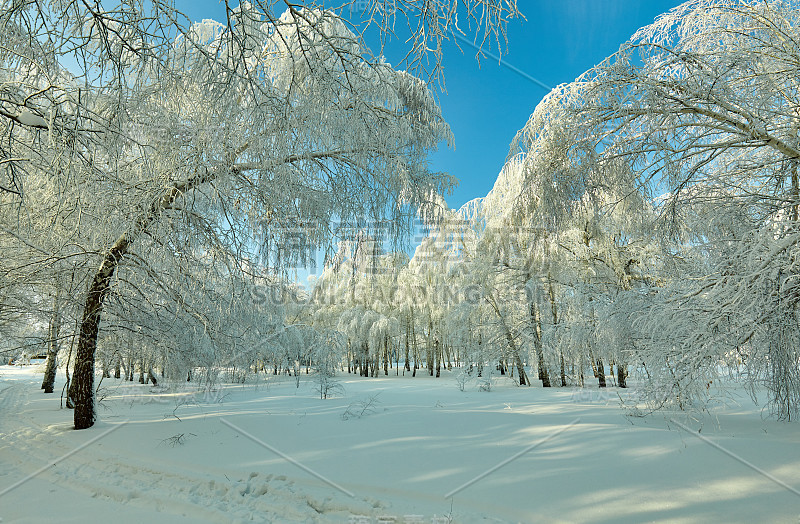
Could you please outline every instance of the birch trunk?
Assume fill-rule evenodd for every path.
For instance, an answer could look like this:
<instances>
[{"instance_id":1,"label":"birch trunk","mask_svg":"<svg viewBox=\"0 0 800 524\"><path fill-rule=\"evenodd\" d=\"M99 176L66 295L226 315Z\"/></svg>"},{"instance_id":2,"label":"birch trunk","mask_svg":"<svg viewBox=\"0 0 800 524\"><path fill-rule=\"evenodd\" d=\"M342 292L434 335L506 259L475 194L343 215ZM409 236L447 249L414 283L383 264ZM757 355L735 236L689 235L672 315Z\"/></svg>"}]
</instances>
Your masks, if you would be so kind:
<instances>
[{"instance_id":1,"label":"birch trunk","mask_svg":"<svg viewBox=\"0 0 800 524\"><path fill-rule=\"evenodd\" d=\"M148 229L151 224L158 219L162 212L170 208L177 198L195 187L213 179L215 176L205 168L202 173L196 173L185 182L173 185L161 197L153 202L146 213L139 218L130 232L123 233L105 254L101 265L94 277L88 292L81 323L72 385L74 389L74 429L85 429L93 426L96 420L96 413L94 389L94 373L96 349L102 310L115 271L134 240Z\"/></svg>"},{"instance_id":2,"label":"birch trunk","mask_svg":"<svg viewBox=\"0 0 800 524\"><path fill-rule=\"evenodd\" d=\"M54 393L54 385L57 367L57 363L59 328L61 320L60 313L60 288L57 287L54 302L54 308L50 320L48 332L48 348L46 366L43 380L41 388L47 393Z\"/></svg>"}]
</instances>

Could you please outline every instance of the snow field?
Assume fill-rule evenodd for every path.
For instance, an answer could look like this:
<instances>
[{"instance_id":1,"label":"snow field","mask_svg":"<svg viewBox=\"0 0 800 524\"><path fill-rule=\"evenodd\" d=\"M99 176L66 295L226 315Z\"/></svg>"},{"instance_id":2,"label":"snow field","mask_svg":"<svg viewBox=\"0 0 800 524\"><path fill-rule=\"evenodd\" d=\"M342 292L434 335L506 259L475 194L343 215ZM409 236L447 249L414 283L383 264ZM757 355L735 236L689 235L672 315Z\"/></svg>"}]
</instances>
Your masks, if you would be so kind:
<instances>
[{"instance_id":1,"label":"snow field","mask_svg":"<svg viewBox=\"0 0 800 524\"><path fill-rule=\"evenodd\" d=\"M795 424L765 419L746 397L697 421L681 413L658 414L646 418L630 417L617 405L615 390L515 387L511 381L498 380L491 392L457 389L455 377L339 377L344 395L321 401L310 377L303 375L298 389L292 377L272 377L258 384L226 384L216 391L156 388L106 378L101 385L100 423L86 431L71 430L72 412L58 407L58 396L40 393L41 375L31 367L0 366L0 492L52 462L44 471L0 497L0 518L7 522L97 522L468 522L798 522L800 496L678 426L684 425L794 489L800 488L800 435ZM446 495L540 441L542 443L446 499ZM73 450L105 432L109 432L84 449ZM250 439L246 433L260 439L268 448Z\"/></svg>"}]
</instances>

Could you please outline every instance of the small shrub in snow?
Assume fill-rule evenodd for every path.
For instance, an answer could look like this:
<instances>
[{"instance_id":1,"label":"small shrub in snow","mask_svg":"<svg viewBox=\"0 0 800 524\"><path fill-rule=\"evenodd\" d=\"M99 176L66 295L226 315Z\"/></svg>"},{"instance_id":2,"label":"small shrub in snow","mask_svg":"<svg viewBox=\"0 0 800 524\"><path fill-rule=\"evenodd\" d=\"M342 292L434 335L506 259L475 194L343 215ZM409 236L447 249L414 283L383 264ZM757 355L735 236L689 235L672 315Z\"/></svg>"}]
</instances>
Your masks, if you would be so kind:
<instances>
[{"instance_id":1,"label":"small shrub in snow","mask_svg":"<svg viewBox=\"0 0 800 524\"><path fill-rule=\"evenodd\" d=\"M458 388L462 392L466 390L467 384L471 381L473 377L472 377L470 372L464 369L456 374L455 378L456 384Z\"/></svg>"},{"instance_id":2,"label":"small shrub in snow","mask_svg":"<svg viewBox=\"0 0 800 524\"><path fill-rule=\"evenodd\" d=\"M332 376L323 373L319 373L315 376L316 390L320 395L320 399L326 399L338 395L344 395L344 387Z\"/></svg>"},{"instance_id":3,"label":"small shrub in snow","mask_svg":"<svg viewBox=\"0 0 800 524\"><path fill-rule=\"evenodd\" d=\"M377 407L380 403L377 399L378 393L365 400L361 400L350 404L346 410L341 415L342 420L349 420L355 418L359 419L374 413L377 411Z\"/></svg>"},{"instance_id":4,"label":"small shrub in snow","mask_svg":"<svg viewBox=\"0 0 800 524\"><path fill-rule=\"evenodd\" d=\"M173 447L185 444L185 443L189 436L197 436L193 433L180 433L167 438L161 440L161 444L168 445L169 447Z\"/></svg>"},{"instance_id":5,"label":"small shrub in snow","mask_svg":"<svg viewBox=\"0 0 800 524\"><path fill-rule=\"evenodd\" d=\"M481 380L478 384L478 389L479 391L490 392L492 388L492 382L491 378L486 378Z\"/></svg>"}]
</instances>

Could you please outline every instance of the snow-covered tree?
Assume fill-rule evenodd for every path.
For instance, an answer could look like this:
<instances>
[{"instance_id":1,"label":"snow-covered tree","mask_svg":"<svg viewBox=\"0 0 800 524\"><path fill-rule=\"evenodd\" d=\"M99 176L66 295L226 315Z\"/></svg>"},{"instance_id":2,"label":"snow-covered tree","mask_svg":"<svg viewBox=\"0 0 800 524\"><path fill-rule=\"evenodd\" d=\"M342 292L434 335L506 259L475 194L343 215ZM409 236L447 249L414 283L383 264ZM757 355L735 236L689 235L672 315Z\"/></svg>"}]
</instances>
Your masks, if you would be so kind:
<instances>
[{"instance_id":1,"label":"snow-covered tree","mask_svg":"<svg viewBox=\"0 0 800 524\"><path fill-rule=\"evenodd\" d=\"M616 54L572 83L557 89L546 98L517 137L514 148L525 153L527 181L521 207L546 204L553 221L563 222L583 199L601 200L609 191L626 201L651 201L661 217L652 227L663 238L662 261L664 269L679 268L689 273L666 273L668 290L646 292L647 300L630 299L644 307L638 317L645 343L635 357L645 362L652 401L688 405L706 395L721 363L729 370L746 361L742 375L771 389L771 403L782 417L797 410L797 360L791 345L796 330L793 268L798 214L798 123L797 66L800 49L795 36L799 22L796 1L698 0L684 3L636 33ZM683 250L693 251L694 264L680 262ZM744 311L760 312L748 318Z\"/></svg>"},{"instance_id":2,"label":"snow-covered tree","mask_svg":"<svg viewBox=\"0 0 800 524\"><path fill-rule=\"evenodd\" d=\"M345 228L390 220L399 225L410 210L452 183L450 178L429 173L423 157L443 140L449 140L449 131L425 83L370 56L362 38L331 10L291 7L278 17L270 4L245 4L228 10L230 23L187 24L169 5L132 2L112 9L78 2L24 2L8 5L0 15L4 43L0 50L0 110L3 138L3 192L24 202L27 172L52 173L64 188L75 188L92 202L90 234L81 240L81 249L101 254L102 261L90 284L79 332L75 378L76 428L90 427L95 421L93 375L101 312L128 259L136 259L155 268L167 259L151 260L152 251L186 253L200 266L208 258L240 273L243 259L275 260L274 245L284 246L287 235L300 229L316 244L333 237L332 223ZM487 35L501 34L506 20L518 14L513 3L483 0L468 3L470 14ZM439 42L455 29L455 11L443 4L421 20L424 25L415 38L426 44L411 51L422 58L429 42ZM250 240L255 232L264 241L255 254ZM487 7L485 18L474 18L474 8ZM381 19L391 21L401 10ZM281 253L279 265L289 263Z\"/></svg>"}]
</instances>

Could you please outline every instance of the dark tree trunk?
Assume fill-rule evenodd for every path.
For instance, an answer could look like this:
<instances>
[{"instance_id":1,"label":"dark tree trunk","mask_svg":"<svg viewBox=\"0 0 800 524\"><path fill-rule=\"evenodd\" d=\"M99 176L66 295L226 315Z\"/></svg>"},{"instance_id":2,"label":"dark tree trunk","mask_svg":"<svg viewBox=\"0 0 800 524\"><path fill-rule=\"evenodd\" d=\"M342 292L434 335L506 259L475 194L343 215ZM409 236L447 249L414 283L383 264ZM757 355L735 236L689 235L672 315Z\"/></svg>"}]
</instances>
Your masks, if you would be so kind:
<instances>
[{"instance_id":1,"label":"dark tree trunk","mask_svg":"<svg viewBox=\"0 0 800 524\"><path fill-rule=\"evenodd\" d=\"M524 364L521 359L521 358L517 352L515 355L515 364L518 370L519 374L519 385L530 385L527 375L524 368Z\"/></svg>"},{"instance_id":2,"label":"dark tree trunk","mask_svg":"<svg viewBox=\"0 0 800 524\"><path fill-rule=\"evenodd\" d=\"M157 386L158 384L154 374L153 373L152 366L149 366L147 374L147 382L152 382L153 386Z\"/></svg>"},{"instance_id":3,"label":"dark tree trunk","mask_svg":"<svg viewBox=\"0 0 800 524\"><path fill-rule=\"evenodd\" d=\"M433 330L432 319L429 319L429 329L427 339L427 359L426 357L428 371L430 376L434 376L435 354L435 347L433 347L433 343L434 335Z\"/></svg>"},{"instance_id":4,"label":"dark tree trunk","mask_svg":"<svg viewBox=\"0 0 800 524\"><path fill-rule=\"evenodd\" d=\"M550 379L548 371L546 367L543 354L541 321L538 306L537 308L536 302L532 301L530 307L530 315L533 326L533 330L534 348L537 356L538 376L539 380L541 380L543 387L551 387Z\"/></svg>"},{"instance_id":5,"label":"dark tree trunk","mask_svg":"<svg viewBox=\"0 0 800 524\"><path fill-rule=\"evenodd\" d=\"M385 335L384 344L384 361L383 365L384 371L384 375L388 377L388 368L390 359L389 350L389 342L388 335Z\"/></svg>"},{"instance_id":6,"label":"dark tree trunk","mask_svg":"<svg viewBox=\"0 0 800 524\"><path fill-rule=\"evenodd\" d=\"M89 290L79 333L79 338L72 384L74 391L73 399L75 407L74 416L75 429L85 429L93 426L96 420L96 414L94 392L94 374L96 346L103 303L109 289L111 278L120 259L129 245L123 236L117 242L105 258L93 281Z\"/></svg>"},{"instance_id":7,"label":"dark tree trunk","mask_svg":"<svg viewBox=\"0 0 800 524\"><path fill-rule=\"evenodd\" d=\"M414 327L413 317L410 324L411 334L411 342L413 350L413 360L414 362L412 374L412 378L416 376L417 369L419 368L419 360L420 358L415 329Z\"/></svg>"},{"instance_id":8,"label":"dark tree trunk","mask_svg":"<svg viewBox=\"0 0 800 524\"><path fill-rule=\"evenodd\" d=\"M510 331L503 320L503 326L505 330L507 342L514 358L514 364L518 370L519 376L519 381L520 385L527 385L529 384L526 373L524 369L522 361L512 335ZM505 375L507 366L504 359L501 363L501 375Z\"/></svg>"},{"instance_id":9,"label":"dark tree trunk","mask_svg":"<svg viewBox=\"0 0 800 524\"><path fill-rule=\"evenodd\" d=\"M626 378L627 376L627 371L624 365L620 364L617 364L617 375L618 387L623 388L627 388Z\"/></svg>"},{"instance_id":10,"label":"dark tree trunk","mask_svg":"<svg viewBox=\"0 0 800 524\"><path fill-rule=\"evenodd\" d=\"M409 352L410 348L409 343L409 331L411 328L410 324L411 320L407 315L407 321L408 323L406 327L405 336L405 359L403 376L405 373L405 371L410 371Z\"/></svg>"},{"instance_id":11,"label":"dark tree trunk","mask_svg":"<svg viewBox=\"0 0 800 524\"><path fill-rule=\"evenodd\" d=\"M537 351L538 362L539 370L539 377L542 382L542 387L551 387L549 373L545 365L542 351Z\"/></svg>"},{"instance_id":12,"label":"dark tree trunk","mask_svg":"<svg viewBox=\"0 0 800 524\"><path fill-rule=\"evenodd\" d=\"M530 385L518 349L510 332L503 322L503 326L506 331L506 338L514 360L514 366L517 368L519 376L519 385ZM505 375L507 370L507 365L504 359L501 363L501 375Z\"/></svg>"},{"instance_id":13,"label":"dark tree trunk","mask_svg":"<svg viewBox=\"0 0 800 524\"><path fill-rule=\"evenodd\" d=\"M75 391L74 401L75 405L74 418L75 429L85 429L94 425L96 417L94 390L94 370L96 347L103 304L109 290L111 279L119 263L136 237L146 231L152 222L158 219L161 213L172 205L178 197L194 188L215 178L216 174L205 169L201 172L196 172L184 182L169 187L161 197L153 201L147 211L138 218L130 231L122 234L106 253L88 291L80 328L74 375L72 381Z\"/></svg>"},{"instance_id":14,"label":"dark tree trunk","mask_svg":"<svg viewBox=\"0 0 800 524\"><path fill-rule=\"evenodd\" d=\"M435 377L438 378L440 377L441 368L442 352L440 340L436 339L434 341L434 349L435 371Z\"/></svg>"},{"instance_id":15,"label":"dark tree trunk","mask_svg":"<svg viewBox=\"0 0 800 524\"><path fill-rule=\"evenodd\" d=\"M606 387L606 381L604 365L601 359L597 359L597 376L599 383L599 387L604 388Z\"/></svg>"},{"instance_id":16,"label":"dark tree trunk","mask_svg":"<svg viewBox=\"0 0 800 524\"><path fill-rule=\"evenodd\" d=\"M370 376L369 348L369 346L365 341L362 345L362 354L359 360L360 376L366 377Z\"/></svg>"}]
</instances>

